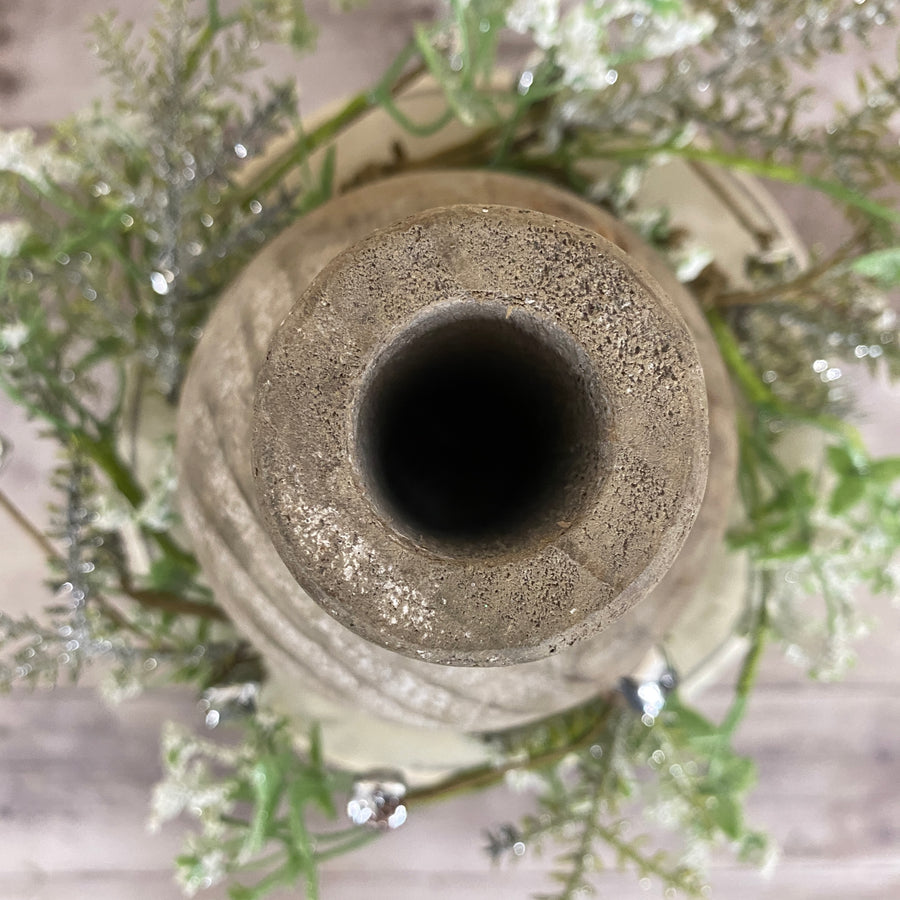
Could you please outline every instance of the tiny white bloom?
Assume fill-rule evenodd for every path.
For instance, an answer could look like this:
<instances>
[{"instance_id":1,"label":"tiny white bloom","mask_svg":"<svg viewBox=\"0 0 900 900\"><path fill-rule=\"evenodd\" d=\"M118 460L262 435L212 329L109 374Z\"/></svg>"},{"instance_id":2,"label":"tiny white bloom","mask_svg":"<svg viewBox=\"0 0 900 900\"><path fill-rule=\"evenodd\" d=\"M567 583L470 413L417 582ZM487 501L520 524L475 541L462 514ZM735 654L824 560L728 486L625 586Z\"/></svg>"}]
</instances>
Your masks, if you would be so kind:
<instances>
[{"instance_id":1,"label":"tiny white bloom","mask_svg":"<svg viewBox=\"0 0 900 900\"><path fill-rule=\"evenodd\" d=\"M688 13L684 18L677 16L667 17L661 16L653 20L655 25L645 41L644 50L651 58L668 56L701 42L712 33L716 25L716 19L708 11L697 14Z\"/></svg>"},{"instance_id":2,"label":"tiny white bloom","mask_svg":"<svg viewBox=\"0 0 900 900\"><path fill-rule=\"evenodd\" d=\"M601 49L601 44L605 35L607 21L589 13L583 6L578 6L567 15L560 26L557 53L558 62L563 70L566 83L576 89L599 90L610 86L605 77L610 68L610 61Z\"/></svg>"},{"instance_id":3,"label":"tiny white bloom","mask_svg":"<svg viewBox=\"0 0 900 900\"><path fill-rule=\"evenodd\" d=\"M694 242L688 242L672 254L671 258L676 268L676 276L681 283L688 283L694 281L707 266L713 261L714 253L707 247Z\"/></svg>"},{"instance_id":4,"label":"tiny white bloom","mask_svg":"<svg viewBox=\"0 0 900 900\"><path fill-rule=\"evenodd\" d=\"M575 90L602 90L616 83L620 77L615 62L622 57L622 42L642 58L651 59L670 55L704 40L715 28L715 18L707 12L697 13L688 3L662 13L646 0L587 0L572 7L563 16L560 0L514 0L507 13L506 22L513 31L531 34L537 46L546 51L555 51L555 58L561 69L564 82Z\"/></svg>"},{"instance_id":5,"label":"tiny white bloom","mask_svg":"<svg viewBox=\"0 0 900 900\"><path fill-rule=\"evenodd\" d=\"M7 222L0 222L0 257L10 258L16 256L22 244L30 231L29 225L21 219Z\"/></svg>"},{"instance_id":6,"label":"tiny white bloom","mask_svg":"<svg viewBox=\"0 0 900 900\"><path fill-rule=\"evenodd\" d=\"M46 186L48 179L56 181L69 181L76 177L78 172L77 164L48 145L35 145L35 132L27 127L10 131L0 131L0 171L7 171L16 173L40 186Z\"/></svg>"},{"instance_id":7,"label":"tiny white bloom","mask_svg":"<svg viewBox=\"0 0 900 900\"><path fill-rule=\"evenodd\" d=\"M23 323L18 321L11 324L5 325L0 331L0 346L9 351L15 352L24 344L28 337L29 332L27 326Z\"/></svg>"},{"instance_id":8,"label":"tiny white bloom","mask_svg":"<svg viewBox=\"0 0 900 900\"><path fill-rule=\"evenodd\" d=\"M509 28L520 33L532 32L535 43L543 49L548 49L556 43L558 31L560 10L560 0L515 0L506 15L506 22Z\"/></svg>"},{"instance_id":9,"label":"tiny white bloom","mask_svg":"<svg viewBox=\"0 0 900 900\"><path fill-rule=\"evenodd\" d=\"M106 702L112 705L119 705L140 695L143 690L143 684L135 673L110 672L100 683L100 692Z\"/></svg>"},{"instance_id":10,"label":"tiny white bloom","mask_svg":"<svg viewBox=\"0 0 900 900\"><path fill-rule=\"evenodd\" d=\"M151 806L151 815L148 824L148 830L154 833L159 831L162 824L175 818L183 812L190 800L190 794L184 786L170 781L164 781L156 785L153 792Z\"/></svg>"}]
</instances>

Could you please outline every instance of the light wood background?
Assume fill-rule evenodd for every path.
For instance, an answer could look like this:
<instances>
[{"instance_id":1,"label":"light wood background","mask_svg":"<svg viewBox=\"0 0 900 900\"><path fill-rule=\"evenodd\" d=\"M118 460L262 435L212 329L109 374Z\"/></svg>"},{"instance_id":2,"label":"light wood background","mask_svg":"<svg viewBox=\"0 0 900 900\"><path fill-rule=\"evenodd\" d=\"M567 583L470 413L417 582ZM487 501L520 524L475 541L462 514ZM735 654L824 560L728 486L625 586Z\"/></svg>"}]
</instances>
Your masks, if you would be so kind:
<instances>
[{"instance_id":1,"label":"light wood background","mask_svg":"<svg viewBox=\"0 0 900 900\"><path fill-rule=\"evenodd\" d=\"M875 632L860 646L861 661L844 683L813 685L772 650L737 744L759 762L759 785L750 802L750 817L781 844L782 860L768 881L722 857L713 869L714 896L726 900L893 900L900 897L900 615L887 601L865 601ZM182 834L177 826L150 837L145 830L149 793L159 774L157 737L165 719L201 722L191 693L173 689L155 691L113 710L86 687L65 687L50 693L16 693L0 700L0 900L175 900L179 895L170 870ZM511 819L526 801L497 790L411 813L409 823L395 836L327 866L322 883L325 900L412 900L417 897L518 899L547 886L548 861L528 854L514 867L492 870L482 852L482 829ZM41 126L78 109L103 90L80 30L86 17L112 5L145 24L153 3L131 0L0 0L0 127ZM380 0L363 12L338 17L324 0L309 3L324 25L317 55L299 62L280 52L271 61L278 73L297 73L305 112L368 83L407 38L411 12L427 12L435 3ZM14 441L17 449L2 484L20 506L37 521L44 521L53 453L4 397L0 402L0 431ZM42 558L0 513L0 609L38 611L47 600ZM865 431L879 452L900 452L900 390L861 378L856 380ZM807 239L828 241L833 225L823 204L782 188L778 193ZM853 97L849 76L857 57L832 62L812 75L830 96ZM645 892L631 875L608 873L597 878L601 896L612 898L659 896L658 885ZM728 672L702 696L702 705L714 713L728 701ZM896 31L885 34L874 50L889 59ZM219 900L226 894L219 889L205 896ZM278 898L299 896L286 890Z\"/></svg>"}]
</instances>

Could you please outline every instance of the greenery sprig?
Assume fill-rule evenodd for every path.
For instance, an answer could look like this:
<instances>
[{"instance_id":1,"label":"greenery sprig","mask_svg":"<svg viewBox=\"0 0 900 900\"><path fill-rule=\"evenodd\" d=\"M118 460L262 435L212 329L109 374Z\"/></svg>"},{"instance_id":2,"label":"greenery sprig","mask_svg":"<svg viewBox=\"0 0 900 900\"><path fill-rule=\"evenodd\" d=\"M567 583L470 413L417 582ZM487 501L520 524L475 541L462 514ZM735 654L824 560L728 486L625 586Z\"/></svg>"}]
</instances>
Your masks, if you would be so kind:
<instances>
[{"instance_id":1,"label":"greenery sprig","mask_svg":"<svg viewBox=\"0 0 900 900\"><path fill-rule=\"evenodd\" d=\"M704 888L705 854L718 843L734 845L743 861L761 862L769 847L765 836L746 827L742 811L743 796L756 780L753 763L731 751L729 730L718 727L670 696L665 710L650 728L630 710L611 704L603 719L604 726L586 752L570 755L553 769L536 770L539 787L536 812L517 824L507 824L489 833L488 851L493 858L521 856L530 849L540 850L550 838L561 847L553 874L559 891L542 897L569 898L591 889L592 875L610 865L633 869L640 878L651 878L665 889L675 889L689 896L699 896ZM678 851L660 849L659 830L676 835L681 846ZM634 822L645 817L644 831Z\"/></svg>"},{"instance_id":2,"label":"greenery sprig","mask_svg":"<svg viewBox=\"0 0 900 900\"><path fill-rule=\"evenodd\" d=\"M247 722L244 741L236 747L198 739L193 734L170 725L163 735L163 758L167 776L154 790L151 830L188 810L201 824L201 830L190 837L177 863L179 881L189 896L226 878L254 879L252 884L234 884L229 893L234 900L257 900L277 888L302 884L308 897L318 896L318 865L332 857L350 851L370 841L378 833L353 827L313 831L306 822L311 809L333 820L336 816L334 793L349 790L350 780L326 768L317 731L313 731L307 759L301 761L295 753L292 730L282 721L271 721L261 716Z\"/></svg>"},{"instance_id":3,"label":"greenery sprig","mask_svg":"<svg viewBox=\"0 0 900 900\"><path fill-rule=\"evenodd\" d=\"M793 5L770 0L591 0L566 6L555 0L448 0L445 17L415 25L410 42L376 84L310 131L300 121L292 85L273 85L259 96L244 87L268 40L310 50L316 32L298 0L162 0L156 24L142 37L108 15L93 26L94 47L110 83L109 101L58 127L45 144L24 130L0 136L0 385L59 443L58 504L48 533L36 528L1 489L0 505L47 555L56 601L42 619L0 617L0 686L51 684L99 660L107 663L110 693L121 698L160 678L186 680L201 689L263 680L263 664L215 603L174 512L171 446L175 406L186 364L220 290L271 235L347 186L336 182L336 139L373 108L384 109L413 141L462 122L463 138L423 163L399 153L392 164L354 174L350 184L413 166L483 166L529 174L564 185L631 221L676 264L686 248L661 211L640 210L634 199L648 169L674 157L799 185L827 196L845 213L851 237L803 267L771 234L756 234L758 252L746 261L750 286L735 287L713 262L677 267L706 311L739 398L741 520L729 540L754 562L754 582L744 623L750 647L727 715L716 726L669 692L654 706L607 695L521 731L483 736L496 761L405 797L410 808L459 791L526 779L536 793L537 813L489 833L490 855L513 858L542 845L558 848L555 898L577 897L606 864L622 865L686 895L702 892L704 852L720 843L757 862L769 851L741 812L754 767L730 746L747 705L765 640L774 635L816 676L835 677L853 660L852 639L864 628L856 612L856 590L897 592L900 458L872 459L851 423L842 375L851 363L900 376L900 340L887 293L900 285L900 217L882 192L900 179L900 153L891 120L900 106L900 75L873 66L858 75L859 103L839 106L821 128L807 115L814 96L796 74L896 23L892 0L809 0ZM319 863L377 837L373 829L316 824L315 816L334 816L353 776L328 770L315 733L305 756L297 753L292 728L260 713L245 720L238 747L168 730L164 739L165 778L154 797L154 823L200 808L201 826L178 863L183 885L191 892L232 877L237 900L262 897L276 886L298 883L315 897ZM443 105L431 121L411 120L398 97L425 73L442 89ZM682 835L679 848L656 850L659 828ZM799 435L813 451L790 454ZM266 151L277 136L286 148L272 157ZM626 818L653 820L628 831Z\"/></svg>"}]
</instances>

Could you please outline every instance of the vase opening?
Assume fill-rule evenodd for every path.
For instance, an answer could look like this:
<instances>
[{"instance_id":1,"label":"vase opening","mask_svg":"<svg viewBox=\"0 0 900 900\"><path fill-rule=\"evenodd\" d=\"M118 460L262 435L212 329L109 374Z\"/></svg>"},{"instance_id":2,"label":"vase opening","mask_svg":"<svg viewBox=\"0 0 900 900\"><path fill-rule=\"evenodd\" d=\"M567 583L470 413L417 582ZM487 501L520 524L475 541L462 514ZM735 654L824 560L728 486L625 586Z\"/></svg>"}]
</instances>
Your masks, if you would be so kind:
<instances>
[{"instance_id":1,"label":"vase opening","mask_svg":"<svg viewBox=\"0 0 900 900\"><path fill-rule=\"evenodd\" d=\"M607 426L601 394L582 350L567 333L518 304L470 300L441 304L418 317L387 344L369 366L355 406L354 451L356 467L379 514L394 530L443 555L490 555L525 550L568 529L595 490L602 467L602 435Z\"/></svg>"}]
</instances>

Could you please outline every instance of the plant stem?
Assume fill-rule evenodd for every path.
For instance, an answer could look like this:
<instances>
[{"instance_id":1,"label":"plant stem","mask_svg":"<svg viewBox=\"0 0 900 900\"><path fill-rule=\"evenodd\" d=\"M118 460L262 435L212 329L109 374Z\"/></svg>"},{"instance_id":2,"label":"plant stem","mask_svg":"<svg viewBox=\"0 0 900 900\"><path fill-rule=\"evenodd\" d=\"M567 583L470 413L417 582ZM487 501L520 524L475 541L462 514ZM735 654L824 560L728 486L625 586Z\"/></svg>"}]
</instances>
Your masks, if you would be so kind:
<instances>
[{"instance_id":1,"label":"plant stem","mask_svg":"<svg viewBox=\"0 0 900 900\"><path fill-rule=\"evenodd\" d=\"M757 305L801 293L813 286L824 275L832 271L839 265L852 257L859 246L861 235L857 235L844 244L832 255L802 272L795 278L758 291L748 291L740 290L721 293L712 297L710 301L714 307L721 309L738 306Z\"/></svg>"},{"instance_id":2,"label":"plant stem","mask_svg":"<svg viewBox=\"0 0 900 900\"><path fill-rule=\"evenodd\" d=\"M722 723L720 730L724 737L731 739L744 716L749 699L758 674L760 663L767 640L769 628L768 612L766 599L770 590L772 577L771 573L762 573L762 595L749 649L742 665L735 688L735 697Z\"/></svg>"},{"instance_id":3,"label":"plant stem","mask_svg":"<svg viewBox=\"0 0 900 900\"><path fill-rule=\"evenodd\" d=\"M631 862L642 876L653 875L657 877L665 884L676 886L690 896L698 896L698 891L690 876L691 870L686 867L680 869L672 870L667 868L651 854L644 855L636 848L634 844L622 839L621 835L614 829L595 823L596 831L600 836L616 853L620 859Z\"/></svg>"},{"instance_id":4,"label":"plant stem","mask_svg":"<svg viewBox=\"0 0 900 900\"><path fill-rule=\"evenodd\" d=\"M102 607L103 613L115 626L123 630L128 631L144 640L148 640L148 636L124 615L103 596L95 593L92 598Z\"/></svg>"},{"instance_id":5,"label":"plant stem","mask_svg":"<svg viewBox=\"0 0 900 900\"><path fill-rule=\"evenodd\" d=\"M218 33L238 21L238 16L222 17L218 0L206 0L207 8L207 23L190 49L185 59L182 75L185 83L189 83L196 73L202 58L212 44Z\"/></svg>"},{"instance_id":6,"label":"plant stem","mask_svg":"<svg viewBox=\"0 0 900 900\"><path fill-rule=\"evenodd\" d=\"M174 595L168 595L158 592L124 591L126 595L149 607L202 616L228 622L227 617L219 608L180 599ZM6 492L0 489L0 505L34 544L48 559L63 564L64 560L49 539L18 507L11 499ZM104 615L119 627L133 632L144 638L147 637L104 597L95 594L95 598L102 607Z\"/></svg>"},{"instance_id":7,"label":"plant stem","mask_svg":"<svg viewBox=\"0 0 900 900\"><path fill-rule=\"evenodd\" d=\"M42 419L52 426L61 442L81 452L102 471L133 508L138 508L145 499L145 492L115 447L115 433L111 424L104 423L74 400L70 400L70 407L79 421L85 424L79 427L28 400L29 399L6 382L3 387L12 399L26 408L33 417ZM168 533L142 528L143 532L166 556L193 574L200 569L193 555L179 546ZM91 435L86 429L88 422L98 436Z\"/></svg>"},{"instance_id":8,"label":"plant stem","mask_svg":"<svg viewBox=\"0 0 900 900\"><path fill-rule=\"evenodd\" d=\"M266 193L278 184L292 168L302 163L316 150L326 144L366 113L383 104L383 94L393 99L403 93L426 69L421 62L405 73L401 71L414 52L414 45L409 44L398 56L378 86L374 90L361 92L354 96L332 117L307 134L300 136L297 141L252 182L237 193L235 203L240 206Z\"/></svg>"},{"instance_id":9,"label":"plant stem","mask_svg":"<svg viewBox=\"0 0 900 900\"><path fill-rule=\"evenodd\" d=\"M34 544L47 556L52 559L60 560L61 558L57 550L44 533L21 511L4 490L0 489L0 505L10 516L13 520L31 539Z\"/></svg>"},{"instance_id":10,"label":"plant stem","mask_svg":"<svg viewBox=\"0 0 900 900\"><path fill-rule=\"evenodd\" d=\"M121 589L125 595L148 608L179 614L191 615L224 622L230 621L227 616L219 607L188 600L167 592L136 589L124 584ZM51 560L63 562L62 557L46 535L18 508L5 491L0 488L0 506L7 512L14 522L32 541L39 550ZM102 603L105 613L120 626L131 627L129 622L103 598Z\"/></svg>"},{"instance_id":11,"label":"plant stem","mask_svg":"<svg viewBox=\"0 0 900 900\"><path fill-rule=\"evenodd\" d=\"M722 315L714 310L708 310L707 317L723 358L749 402L755 406L770 407L778 401L771 390L757 375L742 353L736 336Z\"/></svg>"},{"instance_id":12,"label":"plant stem","mask_svg":"<svg viewBox=\"0 0 900 900\"><path fill-rule=\"evenodd\" d=\"M577 847L571 855L572 865L563 885L563 889L566 896L578 896L578 892L583 889L589 861L593 860L593 837L598 832L606 838L606 829L601 826L598 820L602 802L605 798L601 784L595 784L590 792L589 809L583 818L581 832Z\"/></svg>"},{"instance_id":13,"label":"plant stem","mask_svg":"<svg viewBox=\"0 0 900 900\"><path fill-rule=\"evenodd\" d=\"M856 209L883 223L896 226L900 224L900 213L838 182L808 174L793 166L714 149L704 148L690 144L684 145L667 144L663 145L618 146L594 142L584 142L582 158L604 159L625 162L646 160L658 156L676 156L687 160L707 163L727 169L741 171L761 177L808 187L826 195L847 207Z\"/></svg>"},{"instance_id":14,"label":"plant stem","mask_svg":"<svg viewBox=\"0 0 900 900\"><path fill-rule=\"evenodd\" d=\"M379 837L380 833L373 829L368 829L362 830L357 828L357 833L344 842L336 845L333 845L324 850L314 852L315 863L320 864L332 858L339 856L363 846L371 842Z\"/></svg>"},{"instance_id":15,"label":"plant stem","mask_svg":"<svg viewBox=\"0 0 900 900\"><path fill-rule=\"evenodd\" d=\"M206 0L207 4L207 15L209 22L209 27L216 29L220 28L221 16L219 5L219 0Z\"/></svg>"},{"instance_id":16,"label":"plant stem","mask_svg":"<svg viewBox=\"0 0 900 900\"><path fill-rule=\"evenodd\" d=\"M145 492L127 465L122 459L115 448L111 430L104 429L100 438L94 438L82 432L72 435L78 448L107 475L117 489L133 508L138 508L145 499ZM179 546L168 533L142 528L144 535L156 545L164 555L192 573L198 571L199 566L194 556Z\"/></svg>"},{"instance_id":17,"label":"plant stem","mask_svg":"<svg viewBox=\"0 0 900 900\"><path fill-rule=\"evenodd\" d=\"M188 600L170 592L123 587L123 593L140 604L144 607L178 615L190 615L215 621L226 622L231 621L222 609L215 605Z\"/></svg>"},{"instance_id":18,"label":"plant stem","mask_svg":"<svg viewBox=\"0 0 900 900\"><path fill-rule=\"evenodd\" d=\"M836 416L825 413L813 413L789 404L776 395L768 385L764 383L742 353L736 335L718 310L710 308L707 312L707 318L725 362L750 405L758 410L765 411L795 421L815 426L840 438L856 453L867 456L866 446L857 428Z\"/></svg>"},{"instance_id":19,"label":"plant stem","mask_svg":"<svg viewBox=\"0 0 900 900\"><path fill-rule=\"evenodd\" d=\"M350 99L338 113L308 134L300 136L297 141L254 181L237 193L236 205L241 206L266 193L279 183L292 168L304 162L311 153L331 139L366 112L375 106L369 94L361 93Z\"/></svg>"},{"instance_id":20,"label":"plant stem","mask_svg":"<svg viewBox=\"0 0 900 900\"><path fill-rule=\"evenodd\" d=\"M565 756L591 744L603 732L612 709L612 701L598 713L597 720L588 732L575 741L560 748L555 748L544 753L532 756L525 761L512 760L498 766L488 765L471 768L435 785L412 791L407 795L410 802L421 803L469 792L494 785L502 781L507 773L521 768L539 769L548 767L562 760Z\"/></svg>"},{"instance_id":21,"label":"plant stem","mask_svg":"<svg viewBox=\"0 0 900 900\"><path fill-rule=\"evenodd\" d=\"M72 436L78 448L103 471L117 489L132 507L138 508L145 499L145 492L138 483L132 472L116 451L111 437L106 434L99 438L94 438L80 431Z\"/></svg>"},{"instance_id":22,"label":"plant stem","mask_svg":"<svg viewBox=\"0 0 900 900\"><path fill-rule=\"evenodd\" d=\"M229 621L227 615L218 607L185 599L169 592L137 589L127 584L122 584L122 592L145 607L173 613L191 615L224 622ZM49 539L18 507L4 490L0 489L0 506L7 512L14 522L51 561L63 562L61 555ZM120 615L116 613L109 616L122 624ZM104 600L104 609L111 609L108 605Z\"/></svg>"}]
</instances>

